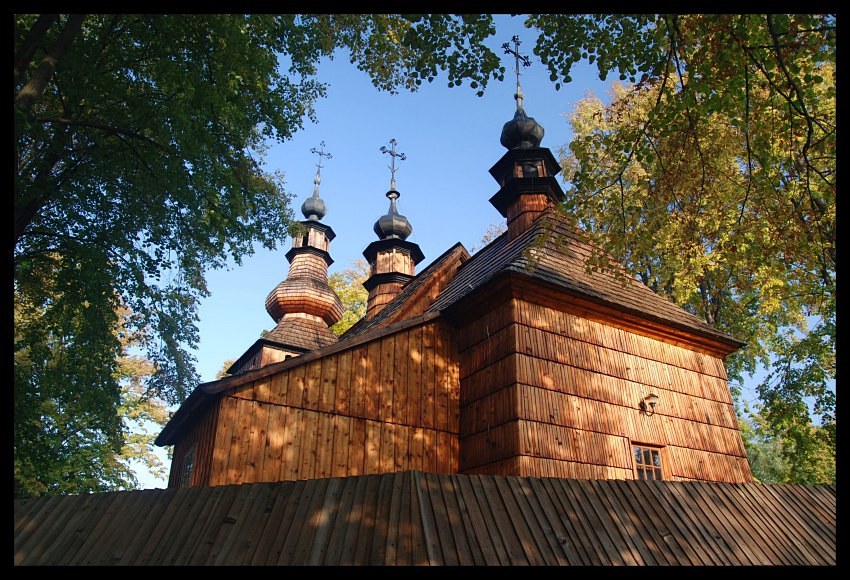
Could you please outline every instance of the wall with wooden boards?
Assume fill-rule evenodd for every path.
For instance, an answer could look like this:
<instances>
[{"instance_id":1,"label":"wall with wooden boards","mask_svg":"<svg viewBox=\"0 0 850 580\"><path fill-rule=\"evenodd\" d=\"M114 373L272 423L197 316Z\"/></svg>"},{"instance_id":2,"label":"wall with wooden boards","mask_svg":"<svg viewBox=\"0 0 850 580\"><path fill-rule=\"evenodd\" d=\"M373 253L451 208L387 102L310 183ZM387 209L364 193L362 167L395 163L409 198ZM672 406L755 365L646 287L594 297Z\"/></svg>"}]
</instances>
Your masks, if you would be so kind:
<instances>
[{"instance_id":1,"label":"wall with wooden boards","mask_svg":"<svg viewBox=\"0 0 850 580\"><path fill-rule=\"evenodd\" d=\"M461 329L457 336L460 361L460 472L535 477L634 479L632 443L661 447L664 479L730 482L751 482L752 477L738 425L722 359L617 327L614 320L589 319L572 307L543 305L513 297ZM639 402L652 391L659 399L653 416L640 412Z\"/></svg>"},{"instance_id":2,"label":"wall with wooden boards","mask_svg":"<svg viewBox=\"0 0 850 580\"><path fill-rule=\"evenodd\" d=\"M212 453L209 485L216 485L338 477L409 470L443 473L458 473L459 374L455 342L445 322L433 321L382 336L285 370L224 394L220 399Z\"/></svg>"}]
</instances>

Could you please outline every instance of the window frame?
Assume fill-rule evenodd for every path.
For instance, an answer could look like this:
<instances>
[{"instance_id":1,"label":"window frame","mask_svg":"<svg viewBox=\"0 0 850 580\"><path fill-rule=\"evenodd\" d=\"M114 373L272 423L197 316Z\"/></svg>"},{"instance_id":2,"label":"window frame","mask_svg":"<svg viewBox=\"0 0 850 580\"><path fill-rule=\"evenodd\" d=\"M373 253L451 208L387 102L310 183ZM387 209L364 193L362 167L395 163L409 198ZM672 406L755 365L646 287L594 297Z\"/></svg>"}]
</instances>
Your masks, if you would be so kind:
<instances>
[{"instance_id":1,"label":"window frame","mask_svg":"<svg viewBox=\"0 0 850 580\"><path fill-rule=\"evenodd\" d=\"M629 449L634 478L637 480L652 481L662 481L669 480L669 474L666 469L668 463L664 446L655 445L639 442L631 441ZM658 459L657 467L652 464L648 465L638 462L636 458L636 452L639 448L643 457L648 451L651 455L654 451ZM650 473L653 477L646 477L641 475Z\"/></svg>"}]
</instances>

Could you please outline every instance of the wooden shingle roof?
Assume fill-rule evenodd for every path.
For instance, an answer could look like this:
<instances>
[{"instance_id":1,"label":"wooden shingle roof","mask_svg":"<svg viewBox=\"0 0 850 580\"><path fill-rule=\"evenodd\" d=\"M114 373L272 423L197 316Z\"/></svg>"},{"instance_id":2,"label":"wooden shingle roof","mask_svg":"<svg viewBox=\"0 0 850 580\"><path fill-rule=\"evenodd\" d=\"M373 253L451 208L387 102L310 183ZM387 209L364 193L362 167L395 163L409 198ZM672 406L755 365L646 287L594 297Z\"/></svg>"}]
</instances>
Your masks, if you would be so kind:
<instances>
[{"instance_id":1,"label":"wooden shingle roof","mask_svg":"<svg viewBox=\"0 0 850 580\"><path fill-rule=\"evenodd\" d=\"M15 501L14 560L15 565L617 565L621 566L836 565L836 498L834 486L771 485L627 480L585 480L491 476L443 475L410 471L354 477L196 488L178 488L19 500Z\"/></svg>"},{"instance_id":2,"label":"wooden shingle roof","mask_svg":"<svg viewBox=\"0 0 850 580\"><path fill-rule=\"evenodd\" d=\"M568 223L557 208L550 208L527 230L511 241L506 232L472 257L458 272L452 281L430 307L430 311L444 311L501 275L511 273L532 279L617 310L728 344L731 353L745 344L719 330L656 293L627 273L621 265L611 262L608 270L588 271L587 264L594 250L590 240L581 229Z\"/></svg>"}]
</instances>

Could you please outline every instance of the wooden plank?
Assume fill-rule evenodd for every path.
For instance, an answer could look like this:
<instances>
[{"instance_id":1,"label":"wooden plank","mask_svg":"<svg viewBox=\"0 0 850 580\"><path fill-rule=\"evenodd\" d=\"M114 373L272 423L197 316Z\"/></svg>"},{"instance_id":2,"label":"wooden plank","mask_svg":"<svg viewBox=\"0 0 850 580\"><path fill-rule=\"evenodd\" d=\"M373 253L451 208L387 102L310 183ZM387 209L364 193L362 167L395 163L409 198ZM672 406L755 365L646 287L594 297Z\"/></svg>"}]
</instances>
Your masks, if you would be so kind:
<instances>
[{"instance_id":1,"label":"wooden plank","mask_svg":"<svg viewBox=\"0 0 850 580\"><path fill-rule=\"evenodd\" d=\"M271 376L269 396L269 401L279 405L286 404L287 398L287 389L289 373L288 371L282 371Z\"/></svg>"},{"instance_id":2,"label":"wooden plank","mask_svg":"<svg viewBox=\"0 0 850 580\"><path fill-rule=\"evenodd\" d=\"M422 426L421 414L422 396L423 366L424 355L422 337L422 327L411 328L407 333L409 358L406 382L408 395L407 400L406 418L405 422L410 425Z\"/></svg>"},{"instance_id":3,"label":"wooden plank","mask_svg":"<svg viewBox=\"0 0 850 580\"><path fill-rule=\"evenodd\" d=\"M351 418L341 415L333 415L333 436L334 436L331 477L344 477L349 475L349 461L348 456L351 443L350 437L351 431Z\"/></svg>"},{"instance_id":4,"label":"wooden plank","mask_svg":"<svg viewBox=\"0 0 850 580\"><path fill-rule=\"evenodd\" d=\"M287 413L286 428L284 439L282 470L281 479L286 480L296 480L300 479L300 446L303 439L303 431L305 427L304 414L305 412L301 409L289 409Z\"/></svg>"},{"instance_id":5,"label":"wooden plank","mask_svg":"<svg viewBox=\"0 0 850 580\"><path fill-rule=\"evenodd\" d=\"M322 504L318 511L314 513L311 524L316 530L312 542L312 546L306 558L306 564L311 566L322 565L328 560L335 560L337 555L329 552L328 543L334 529L347 518L347 514L340 512L340 502L342 498L343 486L343 480L339 478L327 479L327 486Z\"/></svg>"},{"instance_id":6,"label":"wooden plank","mask_svg":"<svg viewBox=\"0 0 850 580\"><path fill-rule=\"evenodd\" d=\"M427 428L433 428L435 424L434 417L435 393L435 327L432 323L423 327L423 349L424 355L422 403L422 425Z\"/></svg>"},{"instance_id":7,"label":"wooden plank","mask_svg":"<svg viewBox=\"0 0 850 580\"><path fill-rule=\"evenodd\" d=\"M350 399L353 379L352 378L353 371L352 362L352 350L347 350L342 352L337 356L338 360L337 365L337 381L335 395L335 412L341 415L347 415L351 409Z\"/></svg>"},{"instance_id":8,"label":"wooden plank","mask_svg":"<svg viewBox=\"0 0 850 580\"><path fill-rule=\"evenodd\" d=\"M472 484L477 484L477 477L462 476L454 478L455 487L462 516L464 520L464 526L467 536L475 540L469 543L474 565L478 566L499 564L499 559L492 539L488 529L488 524Z\"/></svg>"},{"instance_id":9,"label":"wooden plank","mask_svg":"<svg viewBox=\"0 0 850 580\"><path fill-rule=\"evenodd\" d=\"M210 493L205 503L201 518L194 523L193 530L194 544L189 544L189 553L180 561L186 565L205 565L210 563L210 555L216 546L216 539L224 520L229 512L234 501L239 493L239 486L216 486L210 488ZM145 537L141 533L138 537Z\"/></svg>"},{"instance_id":10,"label":"wooden plank","mask_svg":"<svg viewBox=\"0 0 850 580\"><path fill-rule=\"evenodd\" d=\"M140 544L142 548L134 558L133 563L142 565L157 563L152 557L159 548L164 537L172 530L180 526L172 524L181 511L186 497L191 492L191 488L168 489L169 494L162 503L163 508L156 519L149 528L149 533Z\"/></svg>"},{"instance_id":11,"label":"wooden plank","mask_svg":"<svg viewBox=\"0 0 850 580\"><path fill-rule=\"evenodd\" d=\"M379 565L386 562L387 552L388 527L389 513L391 505L392 489L394 480L399 476L396 474L378 478L378 486L375 511L375 520L373 528L373 539L371 545L371 549L368 561L371 564Z\"/></svg>"},{"instance_id":12,"label":"wooden plank","mask_svg":"<svg viewBox=\"0 0 850 580\"><path fill-rule=\"evenodd\" d=\"M375 421L367 421L365 427L365 443L364 474L373 474L380 473L380 464L381 424Z\"/></svg>"},{"instance_id":13,"label":"wooden plank","mask_svg":"<svg viewBox=\"0 0 850 580\"><path fill-rule=\"evenodd\" d=\"M401 565L400 561L403 550L399 545L402 541L402 531L404 527L402 521L403 517L402 512L403 505L401 500L404 481L404 474L400 473L396 473L389 477L391 483L390 490L390 495L386 525L384 565L391 566Z\"/></svg>"},{"instance_id":14,"label":"wooden plank","mask_svg":"<svg viewBox=\"0 0 850 580\"><path fill-rule=\"evenodd\" d=\"M298 481L281 483L278 491L279 497L270 514L270 521L277 525L277 533L275 533L274 526L268 528L267 534L271 537L264 538L254 555L254 562L265 565L271 565L288 564L291 560L289 552L284 552L297 538L302 532L303 514L307 507L304 498L306 482L302 480Z\"/></svg>"},{"instance_id":15,"label":"wooden plank","mask_svg":"<svg viewBox=\"0 0 850 580\"><path fill-rule=\"evenodd\" d=\"M299 365L289 370L287 390L287 406L298 408L303 408L306 371L306 365Z\"/></svg>"},{"instance_id":16,"label":"wooden plank","mask_svg":"<svg viewBox=\"0 0 850 580\"><path fill-rule=\"evenodd\" d=\"M49 540L59 534L64 516L71 516L69 511L59 512L60 508L75 500L60 499L61 495L45 498L33 498L25 500L30 507L24 515L15 512L16 520L20 518L15 530L15 565L25 565L38 562L44 546L48 545L43 540Z\"/></svg>"},{"instance_id":17,"label":"wooden plank","mask_svg":"<svg viewBox=\"0 0 850 580\"><path fill-rule=\"evenodd\" d=\"M233 443L235 416L235 401L232 397L222 396L217 403L219 410L219 425L216 431L209 480L209 485L219 485L226 482L227 466ZM174 463L172 459L172 472L174 468ZM180 477L173 473L174 478Z\"/></svg>"},{"instance_id":18,"label":"wooden plank","mask_svg":"<svg viewBox=\"0 0 850 580\"><path fill-rule=\"evenodd\" d=\"M386 473L394 471L394 462L396 431L397 426L391 423L380 423L381 436L380 451L380 464L379 468L381 473Z\"/></svg>"},{"instance_id":19,"label":"wooden plank","mask_svg":"<svg viewBox=\"0 0 850 580\"><path fill-rule=\"evenodd\" d=\"M348 471L348 475L353 476L362 475L366 473L366 451L367 447L366 426L367 422L365 419L353 418L350 422L350 428L351 432L349 450Z\"/></svg>"},{"instance_id":20,"label":"wooden plank","mask_svg":"<svg viewBox=\"0 0 850 580\"><path fill-rule=\"evenodd\" d=\"M357 487L363 483L363 478L342 478L338 501L338 517L329 532L325 557L320 564L328 566L351 565L355 564L353 557L353 546L356 541L354 535L357 530L357 520L362 504L358 500Z\"/></svg>"},{"instance_id":21,"label":"wooden plank","mask_svg":"<svg viewBox=\"0 0 850 580\"><path fill-rule=\"evenodd\" d=\"M220 531L217 544L218 550L213 550L209 557L213 565L243 565L251 561L258 542L260 541L263 529L268 522L266 515L266 507L271 511L272 493L275 486L267 485L242 485L240 493L231 505Z\"/></svg>"},{"instance_id":22,"label":"wooden plank","mask_svg":"<svg viewBox=\"0 0 850 580\"><path fill-rule=\"evenodd\" d=\"M564 512L564 508L558 496L559 491L552 484L551 478L530 478L529 483L533 488L542 508L542 515L546 518L554 540L563 552L563 557L567 565L588 565L592 562L585 550L580 539L582 533L574 526L570 515Z\"/></svg>"},{"instance_id":23,"label":"wooden plank","mask_svg":"<svg viewBox=\"0 0 850 580\"><path fill-rule=\"evenodd\" d=\"M394 458L393 471L404 471L410 469L410 457L409 448L412 429L405 425L396 425L396 436L394 448Z\"/></svg>"},{"instance_id":24,"label":"wooden plank","mask_svg":"<svg viewBox=\"0 0 850 580\"><path fill-rule=\"evenodd\" d=\"M314 470L312 478L324 478L329 477L332 471L333 451L333 429L332 416L325 413L315 413L317 426L316 436Z\"/></svg>"},{"instance_id":25,"label":"wooden plank","mask_svg":"<svg viewBox=\"0 0 850 580\"><path fill-rule=\"evenodd\" d=\"M518 512L511 516L520 533L524 549L531 565L557 565L565 562L562 558L554 558L555 553L548 548L552 533L548 526L544 530L538 529L541 523L545 524L545 519L541 522L538 518L540 507L531 495L531 488L523 478L512 477L502 480L505 484L502 491L505 495L505 502L510 511L512 505L516 505ZM509 496L512 501L507 500Z\"/></svg>"},{"instance_id":26,"label":"wooden plank","mask_svg":"<svg viewBox=\"0 0 850 580\"><path fill-rule=\"evenodd\" d=\"M434 325L434 352L435 360L433 393L434 391L434 424L436 429L443 430L448 430L448 393L449 387L448 366L447 339L443 336L446 331L445 326L439 325Z\"/></svg>"},{"instance_id":27,"label":"wooden plank","mask_svg":"<svg viewBox=\"0 0 850 580\"><path fill-rule=\"evenodd\" d=\"M360 346L352 351L352 368L351 387L349 397L350 414L354 417L365 417L365 399L368 363L367 358L367 346Z\"/></svg>"},{"instance_id":28,"label":"wooden plank","mask_svg":"<svg viewBox=\"0 0 850 580\"><path fill-rule=\"evenodd\" d=\"M322 367L325 362L325 358L312 361L306 365L305 374L303 405L304 409L317 410L320 408L322 379Z\"/></svg>"},{"instance_id":29,"label":"wooden plank","mask_svg":"<svg viewBox=\"0 0 850 580\"><path fill-rule=\"evenodd\" d=\"M425 472L423 476L423 499L425 503L430 505L434 517L433 522L434 537L429 545L431 549L430 554L432 565L458 565L457 552L452 542L451 525L448 511L441 488L440 478L436 474Z\"/></svg>"},{"instance_id":30,"label":"wooden plank","mask_svg":"<svg viewBox=\"0 0 850 580\"><path fill-rule=\"evenodd\" d=\"M271 405L258 401L254 403L255 408L253 426L251 436L251 447L248 478L243 482L253 482L262 481L262 476L265 458L267 454L267 438L269 418L272 409Z\"/></svg>"},{"instance_id":31,"label":"wooden plank","mask_svg":"<svg viewBox=\"0 0 850 580\"><path fill-rule=\"evenodd\" d=\"M379 416L383 421L394 422L393 405L395 386L395 336L388 336L381 340L380 390L380 401Z\"/></svg>"},{"instance_id":32,"label":"wooden plank","mask_svg":"<svg viewBox=\"0 0 850 580\"><path fill-rule=\"evenodd\" d=\"M49 548L45 553L45 558L60 565L78 564L86 564L85 555L91 546L90 541L92 536L98 537L102 531L102 525L108 522L108 517L119 494L111 494L103 496L98 500L85 503L81 509L82 515L54 542L59 545L53 553Z\"/></svg>"},{"instance_id":33,"label":"wooden plank","mask_svg":"<svg viewBox=\"0 0 850 580\"><path fill-rule=\"evenodd\" d=\"M325 412L332 413L336 411L337 386L338 380L338 359L340 355L331 355L321 359L321 378L319 410Z\"/></svg>"},{"instance_id":34,"label":"wooden plank","mask_svg":"<svg viewBox=\"0 0 850 580\"><path fill-rule=\"evenodd\" d=\"M394 364L393 375L395 378L393 401L392 399L393 408L392 415L395 421L402 424L410 424L408 421L408 400L410 388L408 382L408 366L410 361L409 344L409 333L405 331L396 335L394 342Z\"/></svg>"},{"instance_id":35,"label":"wooden plank","mask_svg":"<svg viewBox=\"0 0 850 580\"><path fill-rule=\"evenodd\" d=\"M300 465L299 478L306 479L311 479L315 478L318 447L318 426L320 414L313 411L309 411L305 410L303 415L304 427L303 435L299 439L299 461Z\"/></svg>"},{"instance_id":36,"label":"wooden plank","mask_svg":"<svg viewBox=\"0 0 850 580\"><path fill-rule=\"evenodd\" d=\"M295 566L305 565L307 560L315 533L314 518L316 513L320 512L328 482L328 480L315 480L305 487L297 500L298 504L293 517L290 521L293 523L281 550L281 559L276 563L280 565Z\"/></svg>"},{"instance_id":37,"label":"wooden plank","mask_svg":"<svg viewBox=\"0 0 850 580\"><path fill-rule=\"evenodd\" d=\"M369 559L375 534L377 500L379 477L375 476L358 477L358 484L354 501L355 509L352 515L357 515L356 519L352 518L352 523L347 530L345 544L346 548L341 563L371 563Z\"/></svg>"},{"instance_id":38,"label":"wooden plank","mask_svg":"<svg viewBox=\"0 0 850 580\"><path fill-rule=\"evenodd\" d=\"M381 341L375 341L368 344L368 362L365 389L365 402L364 415L367 419L374 420L378 419L380 415L380 406L381 402L380 395L380 387Z\"/></svg>"},{"instance_id":39,"label":"wooden plank","mask_svg":"<svg viewBox=\"0 0 850 580\"><path fill-rule=\"evenodd\" d=\"M487 544L492 544L492 551L483 548L482 553L488 560L488 565L498 565L502 566L509 565L516 560L512 555L514 545L506 543L503 536L506 532L503 527L507 516L504 509L504 504L493 494L492 477L470 476L471 488L480 510L481 519L485 522L486 537L490 540L486 545L482 537L482 547L485 548ZM483 530L479 530L479 535L484 536Z\"/></svg>"},{"instance_id":40,"label":"wooden plank","mask_svg":"<svg viewBox=\"0 0 850 580\"><path fill-rule=\"evenodd\" d=\"M265 455L259 477L259 481L278 481L278 477L280 470L283 450L286 415L282 406L278 405L268 405L268 414L269 420L266 432L265 446L264 451Z\"/></svg>"}]
</instances>

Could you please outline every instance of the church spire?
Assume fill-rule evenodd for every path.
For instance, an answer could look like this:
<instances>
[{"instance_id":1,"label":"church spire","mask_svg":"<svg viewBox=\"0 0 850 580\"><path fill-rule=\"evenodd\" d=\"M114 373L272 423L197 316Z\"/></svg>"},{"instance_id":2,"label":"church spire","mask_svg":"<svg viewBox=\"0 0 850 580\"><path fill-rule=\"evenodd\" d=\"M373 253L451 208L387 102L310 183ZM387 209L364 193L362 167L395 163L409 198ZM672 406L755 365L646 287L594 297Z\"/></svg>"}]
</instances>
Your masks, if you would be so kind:
<instances>
[{"instance_id":1,"label":"church spire","mask_svg":"<svg viewBox=\"0 0 850 580\"><path fill-rule=\"evenodd\" d=\"M503 43L504 52L514 57L516 77L516 109L513 119L504 124L500 139L501 144L508 150L489 171L502 188L489 200L507 221L509 239L514 239L526 230L543 212L546 208L557 203L565 197L554 176L560 171L560 167L549 149L540 147L544 132L543 127L533 118L526 114L523 103L524 97L520 82L521 66L530 67L530 58L521 54L519 48L521 43L518 36L514 36L511 43Z\"/></svg>"},{"instance_id":2,"label":"church spire","mask_svg":"<svg viewBox=\"0 0 850 580\"><path fill-rule=\"evenodd\" d=\"M406 240L414 229L406 217L398 213L397 200L401 195L396 188L396 160L406 160L406 155L396 150L397 142L394 138L389 140L390 148L382 145L380 152L391 155L391 163L388 167L391 173L390 189L385 195L391 200L388 213L380 217L375 223L373 228L379 239L368 246L363 253L371 268L370 277L363 283L369 294L366 315L369 319L376 314L401 291L402 287L414 276L415 267L424 257L418 245Z\"/></svg>"}]
</instances>

